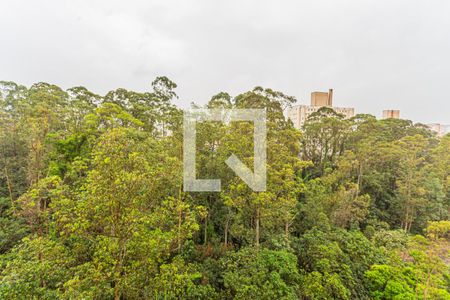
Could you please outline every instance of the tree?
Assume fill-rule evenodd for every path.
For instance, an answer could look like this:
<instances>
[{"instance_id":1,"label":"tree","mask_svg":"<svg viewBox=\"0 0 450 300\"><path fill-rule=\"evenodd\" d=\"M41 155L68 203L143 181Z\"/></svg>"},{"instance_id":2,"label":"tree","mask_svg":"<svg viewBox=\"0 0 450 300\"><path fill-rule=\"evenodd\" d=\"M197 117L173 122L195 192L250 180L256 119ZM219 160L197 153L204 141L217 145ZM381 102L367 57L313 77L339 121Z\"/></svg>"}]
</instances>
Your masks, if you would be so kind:
<instances>
[{"instance_id":1,"label":"tree","mask_svg":"<svg viewBox=\"0 0 450 300\"><path fill-rule=\"evenodd\" d=\"M259 251L253 248L244 248L238 252L230 254L221 261L223 268L223 282L225 290L222 296L225 299L297 299L297 286L299 282L299 275L296 266L296 259L294 255L284 251L273 251L265 249Z\"/></svg>"},{"instance_id":2,"label":"tree","mask_svg":"<svg viewBox=\"0 0 450 300\"><path fill-rule=\"evenodd\" d=\"M422 181L426 176L424 167L427 148L427 140L419 134L411 137L406 137L399 141L399 146L402 148L399 167L399 177L396 182L398 187L397 191L400 209L401 209L401 227L406 231L410 231L414 220L426 204L426 191Z\"/></svg>"},{"instance_id":3,"label":"tree","mask_svg":"<svg viewBox=\"0 0 450 300\"><path fill-rule=\"evenodd\" d=\"M142 148L143 144L138 133L122 128L115 128L102 136L94 152L93 170L89 172L85 189L78 204L77 213L78 217L73 225L73 232L86 238L86 242L95 241L92 253L92 261L86 263L82 269L87 276L79 282L72 282L82 288L90 281L96 282L98 290L93 292L96 296L112 294L115 300L127 295L135 297L148 293L149 280L156 275L159 262L166 259L175 251L179 251L185 239L191 237L193 232L198 229L195 212L191 210L188 204L184 203L181 194L178 199L167 197L161 201L164 196L158 197L158 183L159 173L158 164L151 165ZM105 290L104 282L111 282L111 288Z\"/></svg>"},{"instance_id":4,"label":"tree","mask_svg":"<svg viewBox=\"0 0 450 300\"><path fill-rule=\"evenodd\" d=\"M350 122L344 119L344 116L335 112L332 108L323 107L316 112L310 115L304 126L304 137L302 141L302 156L303 160L309 160L313 162L314 166L313 170L311 170L312 176L321 176L328 168L332 168L337 159L345 151L345 144L350 131Z\"/></svg>"},{"instance_id":5,"label":"tree","mask_svg":"<svg viewBox=\"0 0 450 300\"><path fill-rule=\"evenodd\" d=\"M4 299L29 299L33 298L48 299L60 299L64 291L63 285L65 281L69 279L71 275L70 269L73 264L73 259L66 248L62 245L48 238L34 236L30 238L24 238L21 244L13 249L10 253L3 256L2 261L7 262L0 275L0 297Z\"/></svg>"},{"instance_id":6,"label":"tree","mask_svg":"<svg viewBox=\"0 0 450 300\"><path fill-rule=\"evenodd\" d=\"M197 178L221 179L222 192L183 192L183 141L182 112L171 103L176 97L176 85L166 77L157 77L148 91L138 92L120 88L100 96L81 86L65 90L47 83L37 83L28 88L12 82L0 82L0 298L11 299L276 299L449 299L449 271L448 267L450 184L450 138L434 136L425 126L406 120L378 120L373 116L360 114L348 120L329 108L322 108L307 121L302 131L295 129L283 113L296 99L276 90L258 87L233 97L223 91L212 97L206 107L218 109L260 108L266 111L267 179L265 192L255 192L224 163L233 154L252 170L254 162L254 126L252 122L200 122L197 126L196 162Z\"/></svg>"}]
</instances>

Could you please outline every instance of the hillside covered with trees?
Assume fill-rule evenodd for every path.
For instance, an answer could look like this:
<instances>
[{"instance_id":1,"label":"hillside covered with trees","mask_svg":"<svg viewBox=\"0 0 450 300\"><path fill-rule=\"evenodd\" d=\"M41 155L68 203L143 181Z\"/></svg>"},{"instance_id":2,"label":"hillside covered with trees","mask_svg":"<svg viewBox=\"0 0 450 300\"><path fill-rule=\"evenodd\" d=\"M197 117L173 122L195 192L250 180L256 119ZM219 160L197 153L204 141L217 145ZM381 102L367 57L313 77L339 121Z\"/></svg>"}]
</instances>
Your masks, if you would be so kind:
<instances>
[{"instance_id":1,"label":"hillside covered with trees","mask_svg":"<svg viewBox=\"0 0 450 300\"><path fill-rule=\"evenodd\" d=\"M220 93L212 97L207 108L265 108L267 113L267 192L253 192L224 162L232 153L253 168L253 125L248 122L206 122L197 124L197 178L222 180L222 192L183 192L183 112L173 104L176 84L165 77L157 77L146 93L117 88L102 97L80 86L66 90L47 83L37 83L28 88L12 82L0 82L0 299L450 299L450 135L437 137L423 125L396 119L378 120L372 115L359 115L347 120L329 108L323 108L311 116L302 131L296 130L282 112L296 100L280 92L259 87L236 96Z\"/></svg>"}]
</instances>

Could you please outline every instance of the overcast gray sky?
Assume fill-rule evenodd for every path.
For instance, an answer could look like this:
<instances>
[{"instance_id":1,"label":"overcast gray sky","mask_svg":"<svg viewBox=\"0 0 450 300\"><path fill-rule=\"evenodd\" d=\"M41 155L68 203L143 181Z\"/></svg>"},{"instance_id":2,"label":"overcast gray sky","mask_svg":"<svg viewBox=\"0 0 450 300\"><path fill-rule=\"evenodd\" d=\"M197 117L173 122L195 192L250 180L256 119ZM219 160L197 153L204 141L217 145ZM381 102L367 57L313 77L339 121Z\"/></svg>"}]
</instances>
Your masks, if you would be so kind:
<instances>
[{"instance_id":1,"label":"overcast gray sky","mask_svg":"<svg viewBox=\"0 0 450 300\"><path fill-rule=\"evenodd\" d=\"M220 90L235 95L259 85L276 89L297 97L299 103L309 104L310 91L334 88L334 105L355 107L357 111L380 116L383 109L400 109L403 117L419 122L438 122L450 124L450 0L373 0L246 1L178 0L107 1L83 0L74 1L56 0L26 1L22 0L0 0L0 80L9 80L28 85L41 81L53 83L65 88L82 85L100 94L119 87L141 91L148 90L151 82L156 76L166 75L178 84L179 105L186 107L193 101L201 105Z\"/></svg>"}]
</instances>

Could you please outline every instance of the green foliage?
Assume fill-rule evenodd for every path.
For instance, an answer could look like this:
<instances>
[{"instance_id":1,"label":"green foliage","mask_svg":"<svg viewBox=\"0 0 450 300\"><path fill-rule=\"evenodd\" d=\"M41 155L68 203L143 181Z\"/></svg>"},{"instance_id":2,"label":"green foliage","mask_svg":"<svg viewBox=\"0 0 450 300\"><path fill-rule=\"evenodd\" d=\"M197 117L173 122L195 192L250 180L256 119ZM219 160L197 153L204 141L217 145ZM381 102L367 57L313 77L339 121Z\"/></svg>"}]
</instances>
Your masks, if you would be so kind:
<instances>
[{"instance_id":1,"label":"green foliage","mask_svg":"<svg viewBox=\"0 0 450 300\"><path fill-rule=\"evenodd\" d=\"M347 231L340 229L336 229L329 231L323 231L315 228L305 233L295 244L294 248L298 256L299 265L305 272L303 276L305 281L311 285L303 285L303 295L307 298L314 290L314 286L319 286L328 297L321 296L317 299L326 299L327 297L335 299L348 299L353 298L366 299L368 295L368 291L364 285L364 273L374 264L383 261L382 253L361 233L357 231Z\"/></svg>"},{"instance_id":2,"label":"green foliage","mask_svg":"<svg viewBox=\"0 0 450 300\"><path fill-rule=\"evenodd\" d=\"M250 122L202 122L197 125L196 157L198 178L221 178L222 192L183 193L183 145L182 112L174 104L176 84L166 77L158 77L151 84L149 91L137 92L120 88L100 96L80 86L64 90L52 84L38 83L28 88L12 82L0 82L0 299L348 299L450 299L449 261L450 161L450 134L439 139L422 125L406 120L379 120L367 114L348 119L326 107L311 115L300 132L284 117L284 112L296 99L279 91L258 87L233 97L224 91L213 96L206 108L263 108L267 114L267 191L254 193L224 162L232 153L252 169L254 125Z\"/></svg>"},{"instance_id":3,"label":"green foliage","mask_svg":"<svg viewBox=\"0 0 450 300\"><path fill-rule=\"evenodd\" d=\"M30 232L29 231L23 219L15 215L12 211L11 206L10 199L1 197L0 200L0 255L8 251L16 244L26 235Z\"/></svg>"},{"instance_id":4,"label":"green foliage","mask_svg":"<svg viewBox=\"0 0 450 300\"><path fill-rule=\"evenodd\" d=\"M276 251L265 249L258 251L253 248L243 248L238 252L227 255L221 262L224 268L223 275L223 282L225 289L225 298L236 299L297 299L297 286L299 282L299 274L296 266L297 262L294 255L285 251Z\"/></svg>"},{"instance_id":5,"label":"green foliage","mask_svg":"<svg viewBox=\"0 0 450 300\"><path fill-rule=\"evenodd\" d=\"M390 261L390 265L373 265L369 271L365 274L367 285L374 299L450 299L450 294L448 291L448 282L446 279L448 275L448 265L445 264L448 259L449 240L442 237L440 235L446 236L449 232L448 221L431 223L427 230L429 237L428 239L422 236L416 236L410 237L406 248L399 248Z\"/></svg>"},{"instance_id":6,"label":"green foliage","mask_svg":"<svg viewBox=\"0 0 450 300\"><path fill-rule=\"evenodd\" d=\"M2 261L4 266L0 276L0 298L5 299L60 299L62 295L63 287L64 282L69 279L71 275L70 268L74 262L70 254L64 246L47 238L32 236L23 239L21 244L2 257Z\"/></svg>"}]
</instances>

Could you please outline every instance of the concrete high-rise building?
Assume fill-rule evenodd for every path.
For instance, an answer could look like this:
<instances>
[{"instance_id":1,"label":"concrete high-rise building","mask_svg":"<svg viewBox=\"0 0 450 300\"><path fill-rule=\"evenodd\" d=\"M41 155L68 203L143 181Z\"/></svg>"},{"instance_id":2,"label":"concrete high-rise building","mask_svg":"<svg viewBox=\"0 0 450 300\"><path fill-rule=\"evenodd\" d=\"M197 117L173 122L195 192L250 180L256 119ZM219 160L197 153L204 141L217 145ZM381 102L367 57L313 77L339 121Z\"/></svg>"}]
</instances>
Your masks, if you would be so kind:
<instances>
[{"instance_id":1,"label":"concrete high-rise building","mask_svg":"<svg viewBox=\"0 0 450 300\"><path fill-rule=\"evenodd\" d=\"M332 89L329 89L329 92L312 92L311 95L311 106L321 106L319 107L325 106L332 107L332 103L333 91Z\"/></svg>"},{"instance_id":2,"label":"concrete high-rise building","mask_svg":"<svg viewBox=\"0 0 450 300\"><path fill-rule=\"evenodd\" d=\"M343 114L346 118L350 118L354 116L355 112L354 108L348 108L334 107L332 106L333 100L333 91L331 88L328 93L326 92L315 92L311 93L311 105L298 105L294 106L288 110L288 117L293 121L294 127L301 130L303 126L308 118L312 113L317 112L320 108L325 106L331 108L339 114Z\"/></svg>"},{"instance_id":3,"label":"concrete high-rise building","mask_svg":"<svg viewBox=\"0 0 450 300\"><path fill-rule=\"evenodd\" d=\"M428 128L433 131L439 136L443 136L448 133L450 133L450 125L445 125L437 123L432 123L434 124L427 124Z\"/></svg>"},{"instance_id":4,"label":"concrete high-rise building","mask_svg":"<svg viewBox=\"0 0 450 300\"><path fill-rule=\"evenodd\" d=\"M399 119L400 117L400 110L383 110L382 118L385 119L393 118L394 119Z\"/></svg>"}]
</instances>

